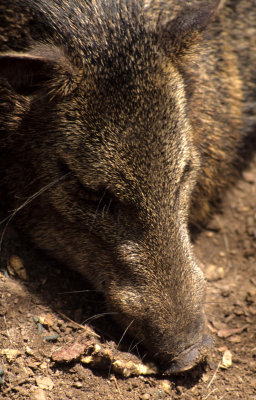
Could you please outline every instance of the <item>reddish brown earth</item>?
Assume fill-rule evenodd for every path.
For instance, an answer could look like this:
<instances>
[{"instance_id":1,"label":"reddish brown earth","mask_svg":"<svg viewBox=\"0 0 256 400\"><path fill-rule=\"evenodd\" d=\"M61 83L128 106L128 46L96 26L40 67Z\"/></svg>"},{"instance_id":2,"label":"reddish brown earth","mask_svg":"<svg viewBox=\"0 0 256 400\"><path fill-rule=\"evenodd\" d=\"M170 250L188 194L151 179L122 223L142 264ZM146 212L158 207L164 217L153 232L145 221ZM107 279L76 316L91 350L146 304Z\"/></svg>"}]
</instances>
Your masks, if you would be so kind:
<instances>
[{"instance_id":1,"label":"reddish brown earth","mask_svg":"<svg viewBox=\"0 0 256 400\"><path fill-rule=\"evenodd\" d=\"M137 376L125 378L113 373L111 362L102 358L102 352L98 356L98 368L85 366L81 361L81 355L87 346L95 340L101 347L103 353L107 351L112 359L123 359L124 365L130 358L139 364L143 352L123 336L123 332L119 332L108 315L99 317L89 325L99 334L98 338L80 326L94 316L104 312L104 300L74 273L53 264L39 255L32 260L26 260L23 249L16 254L24 260L24 270L19 271L19 265L12 260L16 272L20 277L10 275L3 272L0 276L0 373L1 382L0 398L11 400L19 399L44 400L92 399L96 400L119 399L135 399L223 400L256 400L256 199L256 157L248 169L243 172L243 177L224 197L222 210L212 220L207 228L196 237L195 250L199 258L205 265L204 269L209 282L206 308L209 328L215 340L213 351L209 355L207 363L185 374L171 377L151 376ZM59 356L60 362L54 362L51 355L55 352ZM126 351L130 344L134 349L134 356ZM70 358L70 362L64 362L65 355ZM232 365L226 358L232 355ZM69 345L65 353L63 349L64 345Z\"/></svg>"}]
</instances>

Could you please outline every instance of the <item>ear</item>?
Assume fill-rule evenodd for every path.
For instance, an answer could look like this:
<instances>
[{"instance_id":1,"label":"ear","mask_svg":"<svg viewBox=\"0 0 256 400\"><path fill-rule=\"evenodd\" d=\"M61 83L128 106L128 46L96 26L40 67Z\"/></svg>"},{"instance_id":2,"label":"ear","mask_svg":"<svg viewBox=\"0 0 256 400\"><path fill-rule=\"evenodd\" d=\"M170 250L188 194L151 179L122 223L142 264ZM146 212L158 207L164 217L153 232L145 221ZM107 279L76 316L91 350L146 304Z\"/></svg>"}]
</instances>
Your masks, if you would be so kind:
<instances>
[{"instance_id":1,"label":"ear","mask_svg":"<svg viewBox=\"0 0 256 400\"><path fill-rule=\"evenodd\" d=\"M200 42L200 40L202 33L215 17L222 6L223 6L224 0L220 0L213 2L202 2L196 6L190 6L186 5L185 9L175 18L165 24L166 25L159 30L161 30L160 34L163 47L167 54L177 58L187 54L193 46Z\"/></svg>"},{"instance_id":2,"label":"ear","mask_svg":"<svg viewBox=\"0 0 256 400\"><path fill-rule=\"evenodd\" d=\"M5 78L16 93L26 96L34 94L39 91L50 95L54 97L58 94L61 95L66 95L72 91L79 83L81 75L78 70L70 61L61 49L57 47L49 45L39 45L25 53L14 52L0 53L0 78Z\"/></svg>"}]
</instances>

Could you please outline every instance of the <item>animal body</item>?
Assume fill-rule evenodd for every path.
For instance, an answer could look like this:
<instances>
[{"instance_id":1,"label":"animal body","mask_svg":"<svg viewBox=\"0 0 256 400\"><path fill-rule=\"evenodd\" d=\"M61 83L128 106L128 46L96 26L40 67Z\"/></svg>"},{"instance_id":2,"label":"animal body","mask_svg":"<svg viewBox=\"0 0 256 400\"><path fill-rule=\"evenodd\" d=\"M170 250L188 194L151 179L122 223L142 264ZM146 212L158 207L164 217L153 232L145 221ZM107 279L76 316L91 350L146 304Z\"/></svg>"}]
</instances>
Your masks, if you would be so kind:
<instances>
[{"instance_id":1,"label":"animal body","mask_svg":"<svg viewBox=\"0 0 256 400\"><path fill-rule=\"evenodd\" d=\"M212 205L233 175L238 151L245 135L254 129L251 116L255 100L256 22L255 0L230 0L226 2L135 0L0 0L0 123L1 211L3 219L12 215L9 225L28 238L35 246L82 273L99 290L104 293L108 309L115 312L117 322L140 340L158 364L160 371L173 372L186 370L199 361L211 342L205 333L205 281L193 252L188 225L206 220Z\"/></svg>"}]
</instances>

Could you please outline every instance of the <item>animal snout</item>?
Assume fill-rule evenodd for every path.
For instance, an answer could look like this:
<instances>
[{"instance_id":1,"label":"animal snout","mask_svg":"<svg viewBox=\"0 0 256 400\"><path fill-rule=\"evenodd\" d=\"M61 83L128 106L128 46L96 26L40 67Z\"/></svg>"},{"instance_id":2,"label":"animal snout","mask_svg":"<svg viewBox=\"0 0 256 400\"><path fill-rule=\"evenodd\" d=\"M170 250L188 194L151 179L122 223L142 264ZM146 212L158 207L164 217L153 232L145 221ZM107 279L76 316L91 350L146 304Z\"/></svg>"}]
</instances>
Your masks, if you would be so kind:
<instances>
[{"instance_id":1,"label":"animal snout","mask_svg":"<svg viewBox=\"0 0 256 400\"><path fill-rule=\"evenodd\" d=\"M171 361L170 365L162 372L166 375L177 373L184 372L192 368L201 362L204 361L207 355L213 344L213 340L211 336L204 334L202 341L198 344L191 346L183 351Z\"/></svg>"}]
</instances>

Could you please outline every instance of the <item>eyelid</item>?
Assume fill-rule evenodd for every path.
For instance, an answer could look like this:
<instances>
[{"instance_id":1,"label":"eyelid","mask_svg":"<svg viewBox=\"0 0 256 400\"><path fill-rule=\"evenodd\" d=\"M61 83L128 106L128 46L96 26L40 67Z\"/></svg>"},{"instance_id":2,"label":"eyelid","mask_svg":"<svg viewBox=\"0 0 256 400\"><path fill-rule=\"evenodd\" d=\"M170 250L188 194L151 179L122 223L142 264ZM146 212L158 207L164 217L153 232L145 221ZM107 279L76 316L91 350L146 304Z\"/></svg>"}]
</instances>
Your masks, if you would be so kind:
<instances>
[{"instance_id":1,"label":"eyelid","mask_svg":"<svg viewBox=\"0 0 256 400\"><path fill-rule=\"evenodd\" d=\"M108 188L103 186L96 188L95 189L87 186L81 180L76 174L70 167L66 161L62 159L58 159L58 166L59 170L63 176L67 175L68 174L72 174L72 179L73 179L77 182L79 192L77 192L77 196L82 200L86 201L89 203L95 203L99 208L104 199L104 203L108 202L108 203L114 199L114 196L109 192Z\"/></svg>"}]
</instances>

